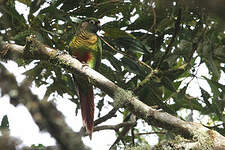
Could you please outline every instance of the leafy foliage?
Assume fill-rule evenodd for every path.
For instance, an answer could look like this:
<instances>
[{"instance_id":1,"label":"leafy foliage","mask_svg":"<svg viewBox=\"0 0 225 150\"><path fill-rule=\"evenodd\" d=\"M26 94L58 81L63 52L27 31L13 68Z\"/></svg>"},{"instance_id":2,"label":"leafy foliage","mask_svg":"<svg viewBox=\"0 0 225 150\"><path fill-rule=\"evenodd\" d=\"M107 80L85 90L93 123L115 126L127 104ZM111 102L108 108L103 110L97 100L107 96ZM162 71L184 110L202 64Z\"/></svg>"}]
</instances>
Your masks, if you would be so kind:
<instances>
[{"instance_id":1,"label":"leafy foliage","mask_svg":"<svg viewBox=\"0 0 225 150\"><path fill-rule=\"evenodd\" d=\"M1 122L0 129L9 129L9 123L7 115L4 115Z\"/></svg>"},{"instance_id":2,"label":"leafy foliage","mask_svg":"<svg viewBox=\"0 0 225 150\"><path fill-rule=\"evenodd\" d=\"M165 6L165 2L151 1L146 0L142 1L136 0L98 0L86 1L82 0L72 1L65 0L41 1L20 0L19 2L25 4L29 9L29 13L27 17L18 12L15 6L15 1L9 0L0 6L0 35L6 41L13 41L17 44L24 45L26 37L31 34L35 34L41 42L49 46L62 50L68 50L68 44L76 30L79 20L88 17L105 18L110 17L111 19L101 27L104 32L102 36L113 48L103 42L103 59L109 63L103 63L98 71L124 89L132 90L143 102L151 106L155 105L159 108L169 113L176 114L178 110L186 109L197 110L200 114L210 116L211 122L209 125L216 125L217 122L224 122L220 127L216 126L214 128L225 136L224 112L225 102L225 95L224 76L220 76L225 72L224 66L225 62L225 39L224 28L221 27L217 18L211 15L206 11L197 7L189 7L180 1L168 1ZM39 61L34 68L24 74L39 86L45 84L49 86L46 95L56 92L62 97L64 93L71 95L71 100L79 105L74 94L74 85L70 74L67 70L63 70L57 62L51 63L45 61ZM192 80L205 80L211 88L211 92L200 85L201 97L192 97L187 92ZM199 66L206 64L210 77L198 76ZM102 94L102 99L97 107L101 110L104 104L103 101L105 94ZM26 65L31 62L17 61L21 65ZM190 82L183 84L186 79L190 79ZM118 53L123 54L119 58ZM160 140L166 137L160 136ZM52 82L48 82L50 78ZM222 80L222 84L218 80Z\"/></svg>"}]
</instances>

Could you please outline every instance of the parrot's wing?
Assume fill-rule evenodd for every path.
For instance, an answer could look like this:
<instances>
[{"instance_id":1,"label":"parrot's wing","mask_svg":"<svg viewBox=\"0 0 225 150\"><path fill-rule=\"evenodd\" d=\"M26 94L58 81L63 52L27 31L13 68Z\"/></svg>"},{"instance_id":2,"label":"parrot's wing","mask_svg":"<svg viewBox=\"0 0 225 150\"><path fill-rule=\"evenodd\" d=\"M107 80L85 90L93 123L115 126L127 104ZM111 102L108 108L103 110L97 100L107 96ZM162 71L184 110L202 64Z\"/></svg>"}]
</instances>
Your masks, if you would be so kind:
<instances>
[{"instance_id":1,"label":"parrot's wing","mask_svg":"<svg viewBox=\"0 0 225 150\"><path fill-rule=\"evenodd\" d=\"M96 65L95 70L98 70L99 67L101 62L102 56L102 43L99 37L98 38L97 43L98 41L97 45L98 43L98 52L96 60Z\"/></svg>"}]
</instances>

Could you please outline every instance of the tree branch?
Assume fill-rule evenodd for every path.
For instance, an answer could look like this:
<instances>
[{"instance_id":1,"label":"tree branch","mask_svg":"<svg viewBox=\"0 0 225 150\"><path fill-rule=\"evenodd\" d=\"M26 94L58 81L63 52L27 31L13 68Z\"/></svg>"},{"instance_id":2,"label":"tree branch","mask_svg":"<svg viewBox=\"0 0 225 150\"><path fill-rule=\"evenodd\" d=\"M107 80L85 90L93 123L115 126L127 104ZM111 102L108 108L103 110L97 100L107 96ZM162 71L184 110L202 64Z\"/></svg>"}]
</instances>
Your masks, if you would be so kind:
<instances>
[{"instance_id":1,"label":"tree branch","mask_svg":"<svg viewBox=\"0 0 225 150\"><path fill-rule=\"evenodd\" d=\"M120 128L132 126L136 124L136 120L135 122L131 121L126 121L128 122L119 123L121 124L111 125L107 125L95 126L93 130L93 132L95 132L103 130L113 130L117 132L118 132ZM82 137L83 136L88 136L88 134L87 133L83 133ZM83 129L85 128L81 129L80 133L82 134L82 130L85 130Z\"/></svg>"},{"instance_id":2,"label":"tree branch","mask_svg":"<svg viewBox=\"0 0 225 150\"><path fill-rule=\"evenodd\" d=\"M116 125L106 125L98 126L94 127L94 133L95 131L106 130L113 130L118 131L120 128L125 127L129 127L134 125L135 123L136 125L136 120L135 122L131 121L126 121L128 122L124 122Z\"/></svg>"},{"instance_id":3,"label":"tree branch","mask_svg":"<svg viewBox=\"0 0 225 150\"><path fill-rule=\"evenodd\" d=\"M148 132L135 134L135 136L145 135L152 134L167 134L167 132L157 131L159 132L155 131L153 132Z\"/></svg>"},{"instance_id":4,"label":"tree branch","mask_svg":"<svg viewBox=\"0 0 225 150\"><path fill-rule=\"evenodd\" d=\"M35 150L35 149L32 145L31 147L25 146L22 147L20 146L22 145L20 145L22 141L19 139L15 137L10 136L8 130L6 134L4 130L3 133L0 137L0 149L3 150L15 150L19 148L17 147L21 147L20 149L21 150ZM36 149L46 150L61 150L57 147L59 146L46 146L48 147L42 146L44 147L38 148Z\"/></svg>"},{"instance_id":5,"label":"tree branch","mask_svg":"<svg viewBox=\"0 0 225 150\"><path fill-rule=\"evenodd\" d=\"M113 108L109 113L102 117L97 119L97 120L94 121L94 126L96 126L101 123L104 122L109 119L116 116L116 114L115 114L117 110L118 109ZM82 126L79 132L80 135L83 136L87 136L88 135L85 128L83 127ZM101 126L97 127L98 128ZM104 130L103 128L102 130ZM95 129L94 130L95 132Z\"/></svg>"},{"instance_id":6,"label":"tree branch","mask_svg":"<svg viewBox=\"0 0 225 150\"><path fill-rule=\"evenodd\" d=\"M94 121L94 126L96 126L101 123L104 122L109 119L116 116L116 114L115 114L117 111L117 109L113 108L109 113L102 117L97 119L97 120Z\"/></svg>"},{"instance_id":7,"label":"tree branch","mask_svg":"<svg viewBox=\"0 0 225 150\"><path fill-rule=\"evenodd\" d=\"M209 129L205 127L198 123L188 122L182 120L165 112L162 112L155 110L142 102L132 95L131 91L126 91L119 87L111 81L99 73L92 69L87 66L85 66L77 60L68 54L65 53L59 54L57 50L47 47L42 44L35 39L31 37L30 39L35 50L32 51L33 54L44 54L53 59L55 59L68 68L72 71L75 71L76 73L80 73L92 79L97 87L101 89L105 92L110 96L114 98L114 106L118 108L122 107L127 109L138 117L146 121L149 125L153 125L159 127L169 130L181 135L186 138L193 139L197 140L202 142L202 144L206 143L210 140L212 143L211 147L214 149L219 149L224 148L225 144L225 138L217 132ZM18 45L19 49L11 48L10 51L21 51L21 47Z\"/></svg>"},{"instance_id":8,"label":"tree branch","mask_svg":"<svg viewBox=\"0 0 225 150\"><path fill-rule=\"evenodd\" d=\"M124 143L122 139L123 139L124 135L125 137L131 128L131 131L134 127L134 125L135 127L137 123L136 120L136 116L132 114L128 114L130 115L127 115L123 121L125 122L129 122L126 120L130 120L131 122L135 122L129 126L124 127L120 132L117 132L118 136L117 138L112 145L111 144L110 150L114 148L118 142L119 143L121 141Z\"/></svg>"},{"instance_id":9,"label":"tree branch","mask_svg":"<svg viewBox=\"0 0 225 150\"><path fill-rule=\"evenodd\" d=\"M55 138L61 149L62 150L74 150L74 146L75 147L81 150L89 150L84 145L79 134L74 132L73 131L70 127L68 127L64 120L64 118L61 113L57 110L53 103L50 103L46 101L40 101L37 97L36 95L32 94L32 93L29 88L31 82L25 79L19 87L13 75L8 72L1 64L0 67L0 87L2 90L2 95L7 94L11 97L10 98L11 103L15 104L16 103L12 101L16 101L17 105L19 102L25 105L30 112L34 120L37 124L41 130L47 129L48 132Z\"/></svg>"}]
</instances>

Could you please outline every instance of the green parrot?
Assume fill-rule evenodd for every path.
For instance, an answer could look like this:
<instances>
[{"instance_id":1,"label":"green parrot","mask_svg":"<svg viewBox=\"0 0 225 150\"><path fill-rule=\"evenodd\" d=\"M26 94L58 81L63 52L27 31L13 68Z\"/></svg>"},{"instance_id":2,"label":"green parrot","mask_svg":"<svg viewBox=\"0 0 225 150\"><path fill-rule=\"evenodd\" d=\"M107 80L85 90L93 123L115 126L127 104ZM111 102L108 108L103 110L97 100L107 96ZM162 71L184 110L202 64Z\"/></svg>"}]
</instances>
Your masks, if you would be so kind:
<instances>
[{"instance_id":1,"label":"green parrot","mask_svg":"<svg viewBox=\"0 0 225 150\"><path fill-rule=\"evenodd\" d=\"M75 35L69 45L70 46L71 54L77 59L81 62L86 64L91 68L97 70L99 66L101 61L102 51L102 46L100 38L98 37L96 33L100 28L100 22L98 19L94 18L88 18L83 21L80 24L77 29L77 31ZM94 102L93 87L91 83L90 82L89 78L81 75L74 74L74 79L78 96L80 100L81 112L82 114L83 124L91 140L92 136L93 129L94 123Z\"/></svg>"}]
</instances>

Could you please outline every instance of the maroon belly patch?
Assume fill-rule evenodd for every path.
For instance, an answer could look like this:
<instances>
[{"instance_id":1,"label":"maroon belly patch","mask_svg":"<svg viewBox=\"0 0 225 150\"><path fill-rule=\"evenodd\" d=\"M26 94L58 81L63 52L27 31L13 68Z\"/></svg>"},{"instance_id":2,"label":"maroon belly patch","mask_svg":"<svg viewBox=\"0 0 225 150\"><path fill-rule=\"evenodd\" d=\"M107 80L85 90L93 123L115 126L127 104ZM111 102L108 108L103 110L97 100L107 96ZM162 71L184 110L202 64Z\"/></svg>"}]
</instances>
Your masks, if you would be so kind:
<instances>
[{"instance_id":1,"label":"maroon belly patch","mask_svg":"<svg viewBox=\"0 0 225 150\"><path fill-rule=\"evenodd\" d=\"M72 55L74 55L76 59L77 59L81 62L85 62L86 63L91 59L91 55L90 52L84 52L80 53L76 52Z\"/></svg>"}]
</instances>

